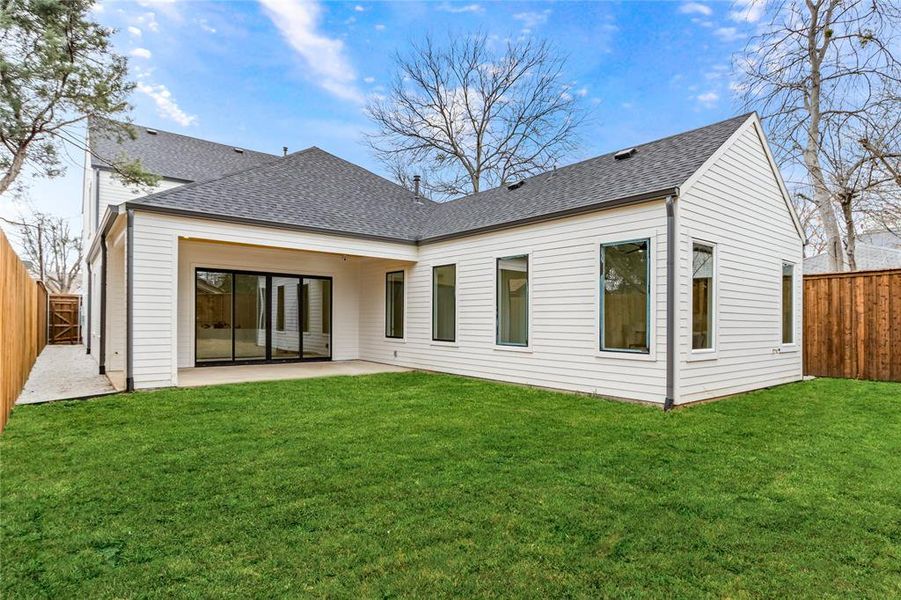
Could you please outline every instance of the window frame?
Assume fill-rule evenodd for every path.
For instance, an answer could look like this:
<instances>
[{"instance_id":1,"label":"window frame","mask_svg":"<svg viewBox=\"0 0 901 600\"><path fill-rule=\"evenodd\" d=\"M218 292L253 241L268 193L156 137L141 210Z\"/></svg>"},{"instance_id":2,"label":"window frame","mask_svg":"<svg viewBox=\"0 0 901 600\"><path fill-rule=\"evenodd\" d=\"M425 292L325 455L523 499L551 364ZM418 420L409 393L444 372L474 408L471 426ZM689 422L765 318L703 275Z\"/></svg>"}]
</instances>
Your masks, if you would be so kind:
<instances>
[{"instance_id":1,"label":"window frame","mask_svg":"<svg viewBox=\"0 0 901 600\"><path fill-rule=\"evenodd\" d=\"M385 272L384 283L385 281L384 308L383 312L384 324L383 333L386 340L397 342L405 342L407 330L407 299L408 287L407 283L408 279L407 270L404 268ZM401 312L403 321L402 324L402 336L394 336L388 335L388 277L399 273L403 276L403 306Z\"/></svg>"},{"instance_id":2,"label":"window frame","mask_svg":"<svg viewBox=\"0 0 901 600\"><path fill-rule=\"evenodd\" d=\"M634 230L631 236L615 234L598 237L592 240L594 247L594 291L595 295L594 354L596 358L647 361L657 361L656 346L656 316L657 308L656 287L654 279L657 267L658 240L660 233L657 229ZM603 247L638 242L647 241L649 254L647 267L648 271L648 340L649 348L648 352L614 349L604 349L603 344L603 304L604 290Z\"/></svg>"},{"instance_id":3,"label":"window frame","mask_svg":"<svg viewBox=\"0 0 901 600\"><path fill-rule=\"evenodd\" d=\"M431 266L430 289L429 295L430 327L430 337L432 345L452 347L457 347L459 335L459 265L455 262L433 265ZM450 266L454 266L454 337L450 340L435 338L435 320L435 277L436 269Z\"/></svg>"},{"instance_id":4,"label":"window frame","mask_svg":"<svg viewBox=\"0 0 901 600\"><path fill-rule=\"evenodd\" d=\"M275 323L273 327L273 331L285 332L286 312L285 284L276 285L276 308Z\"/></svg>"},{"instance_id":5,"label":"window frame","mask_svg":"<svg viewBox=\"0 0 901 600\"><path fill-rule=\"evenodd\" d=\"M779 263L778 295L779 301L778 325L779 345L780 352L789 352L798 351L799 347L798 342L798 337L799 329L797 325L798 321L798 312L799 304L797 300L798 284L798 262L787 259L781 259ZM792 338L791 342L784 342L783 319L784 308L783 295L783 271L785 266L790 266L792 269L792 279L791 298L792 306L791 329Z\"/></svg>"},{"instance_id":6,"label":"window frame","mask_svg":"<svg viewBox=\"0 0 901 600\"><path fill-rule=\"evenodd\" d=\"M532 322L532 306L533 302L532 287L532 250L515 253L506 252L495 254L493 258L494 264L493 287L494 291L495 327L493 349L500 351L523 352L532 352L533 331ZM519 344L499 343L500 327L499 263L503 259L525 258L527 263L527 325L527 341L525 345Z\"/></svg>"},{"instance_id":7,"label":"window frame","mask_svg":"<svg viewBox=\"0 0 901 600\"><path fill-rule=\"evenodd\" d=\"M718 358L719 332L719 252L718 243L705 238L690 237L688 247L688 281L693 282L693 254L695 245L705 246L712 249L713 267L711 293L711 328L712 344L710 348L694 349L692 340L693 332L694 304L693 283L689 284L688 289L689 322L688 335L688 346L689 352L688 361L712 360Z\"/></svg>"}]
</instances>

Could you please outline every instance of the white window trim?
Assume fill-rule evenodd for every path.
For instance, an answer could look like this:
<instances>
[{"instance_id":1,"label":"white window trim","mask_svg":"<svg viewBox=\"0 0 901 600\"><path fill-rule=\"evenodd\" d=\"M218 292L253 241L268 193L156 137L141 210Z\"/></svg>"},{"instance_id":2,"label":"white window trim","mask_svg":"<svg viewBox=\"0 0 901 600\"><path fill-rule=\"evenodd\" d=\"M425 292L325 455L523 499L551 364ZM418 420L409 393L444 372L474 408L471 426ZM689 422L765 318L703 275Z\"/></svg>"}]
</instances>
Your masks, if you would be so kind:
<instances>
[{"instance_id":1,"label":"white window trim","mask_svg":"<svg viewBox=\"0 0 901 600\"><path fill-rule=\"evenodd\" d=\"M382 333L385 341L389 343L405 344L408 331L408 302L409 276L408 267L385 269L382 279L383 288L382 301L382 318L383 322ZM402 272L404 285L403 312L403 336L399 338L387 336L387 274Z\"/></svg>"},{"instance_id":2,"label":"white window trim","mask_svg":"<svg viewBox=\"0 0 901 600\"><path fill-rule=\"evenodd\" d=\"M533 288L532 283L533 275L532 250L512 251L495 253L492 258L493 264L493 291L494 327L492 348L497 351L509 352L532 353L533 333L533 309ZM528 303L527 312L528 344L524 346L498 343L499 318L498 303L498 260L508 258L523 257L527 257L527 271Z\"/></svg>"},{"instance_id":3,"label":"white window trim","mask_svg":"<svg viewBox=\"0 0 901 600\"><path fill-rule=\"evenodd\" d=\"M779 306L778 319L778 353L792 353L801 351L798 342L798 335L799 331L798 322L798 291L799 287L798 278L798 261L783 258L779 261L778 278L778 302ZM782 318L784 306L782 300L782 277L783 267L787 264L792 266L792 288L791 292L792 304L792 318L791 322L792 330L792 343L786 343L782 341Z\"/></svg>"},{"instance_id":4,"label":"white window trim","mask_svg":"<svg viewBox=\"0 0 901 600\"><path fill-rule=\"evenodd\" d=\"M459 342L460 299L460 267L458 262L442 262L438 261L428 266L430 276L429 281L429 342L430 346L446 348L459 348ZM435 267L450 266L455 266L455 310L454 333L454 341L434 340L434 285Z\"/></svg>"},{"instance_id":5,"label":"white window trim","mask_svg":"<svg viewBox=\"0 0 901 600\"><path fill-rule=\"evenodd\" d=\"M594 288L595 300L593 309L594 317L594 357L607 360L625 360L655 362L657 358L656 346L658 309L657 304L658 261L660 233L658 229L639 229L631 231L595 237L590 240L594 246ZM601 288L603 274L601 268L601 247L604 245L627 242L642 239L649 240L649 324L649 353L644 353L623 351L601 350L602 335L601 328L601 311L602 307Z\"/></svg>"},{"instance_id":6,"label":"white window trim","mask_svg":"<svg viewBox=\"0 0 901 600\"><path fill-rule=\"evenodd\" d=\"M688 297L687 304L689 308L688 321L689 325L687 345L689 350L687 362L698 362L718 359L718 355L720 335L719 319L720 311L719 300L720 296L719 291L719 248L717 243L705 238L697 238L689 236L688 243ZM696 349L692 348L693 320L693 249L695 244L711 247L713 251L713 280L712 291L713 295L712 306L712 326L713 344L712 348Z\"/></svg>"}]
</instances>

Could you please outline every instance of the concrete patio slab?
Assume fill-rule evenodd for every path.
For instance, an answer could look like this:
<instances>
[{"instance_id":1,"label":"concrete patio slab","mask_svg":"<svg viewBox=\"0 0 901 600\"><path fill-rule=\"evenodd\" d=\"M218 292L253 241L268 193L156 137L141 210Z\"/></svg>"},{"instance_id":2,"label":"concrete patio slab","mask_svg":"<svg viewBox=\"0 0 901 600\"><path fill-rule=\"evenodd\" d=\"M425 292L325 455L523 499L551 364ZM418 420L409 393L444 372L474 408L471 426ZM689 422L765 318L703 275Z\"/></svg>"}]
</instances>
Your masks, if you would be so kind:
<instances>
[{"instance_id":1,"label":"concrete patio slab","mask_svg":"<svg viewBox=\"0 0 901 600\"><path fill-rule=\"evenodd\" d=\"M406 372L410 369L361 360L347 360L342 361L226 366L187 368L179 369L178 382L179 387L193 387L209 385L294 379L348 375L361 375L392 372Z\"/></svg>"},{"instance_id":2,"label":"concrete patio slab","mask_svg":"<svg viewBox=\"0 0 901 600\"><path fill-rule=\"evenodd\" d=\"M17 400L17 404L30 404L98 396L112 393L116 391L106 376L98 374L97 363L86 353L84 345L47 345L38 358L21 393Z\"/></svg>"}]
</instances>

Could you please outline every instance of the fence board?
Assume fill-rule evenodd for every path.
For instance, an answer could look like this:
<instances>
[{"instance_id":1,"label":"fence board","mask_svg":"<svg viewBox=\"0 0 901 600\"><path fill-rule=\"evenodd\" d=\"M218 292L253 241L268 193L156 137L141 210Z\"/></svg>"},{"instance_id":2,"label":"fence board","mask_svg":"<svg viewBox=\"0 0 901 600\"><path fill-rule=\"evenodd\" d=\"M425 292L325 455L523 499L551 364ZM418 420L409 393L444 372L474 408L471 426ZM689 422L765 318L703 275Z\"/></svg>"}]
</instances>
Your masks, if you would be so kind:
<instances>
[{"instance_id":1,"label":"fence board","mask_svg":"<svg viewBox=\"0 0 901 600\"><path fill-rule=\"evenodd\" d=\"M901 381L901 269L809 275L804 276L804 374L819 376L894 381Z\"/></svg>"},{"instance_id":2,"label":"fence board","mask_svg":"<svg viewBox=\"0 0 901 600\"><path fill-rule=\"evenodd\" d=\"M47 320L47 292L43 285L34 281L29 275L25 266L14 252L5 235L0 230L0 432L4 428L10 413L36 359L46 344Z\"/></svg>"}]
</instances>

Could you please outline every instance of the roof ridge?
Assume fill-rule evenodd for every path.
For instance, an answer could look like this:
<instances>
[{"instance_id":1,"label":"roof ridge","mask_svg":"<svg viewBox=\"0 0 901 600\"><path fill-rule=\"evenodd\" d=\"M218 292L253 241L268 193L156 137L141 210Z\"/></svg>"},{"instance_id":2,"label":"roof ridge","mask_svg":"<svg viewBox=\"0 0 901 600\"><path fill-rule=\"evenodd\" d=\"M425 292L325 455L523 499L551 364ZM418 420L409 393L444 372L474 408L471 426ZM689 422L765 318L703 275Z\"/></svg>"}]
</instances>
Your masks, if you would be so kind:
<instances>
[{"instance_id":1,"label":"roof ridge","mask_svg":"<svg viewBox=\"0 0 901 600\"><path fill-rule=\"evenodd\" d=\"M231 149L238 148L242 150L275 157L279 155L246 147L220 142L198 137L175 132L148 125L144 125L111 119L98 117L93 118L97 120L103 120L122 125L133 127L138 129L151 130L168 135L199 141ZM88 128L90 132L90 119Z\"/></svg>"},{"instance_id":2,"label":"roof ridge","mask_svg":"<svg viewBox=\"0 0 901 600\"><path fill-rule=\"evenodd\" d=\"M273 156L272 160L267 161L263 163L246 167L238 170L225 173L219 176L207 179L195 181L157 192L148 194L125 202L130 202L141 203L141 201L163 197L175 192L187 189L192 189L198 186L222 180L234 176L246 173L253 170L270 166L285 159L294 157L319 148L312 146L305 149L291 153L285 156Z\"/></svg>"},{"instance_id":3,"label":"roof ridge","mask_svg":"<svg viewBox=\"0 0 901 600\"><path fill-rule=\"evenodd\" d=\"M734 116L712 123L645 142L638 144L632 147L638 148L662 142L696 132L705 129L711 128L734 120L740 120L743 122L751 116L756 114L756 110L742 114ZM534 178L545 176L549 174L601 159L615 154L621 150L614 150L591 157L550 170L543 171L527 177L522 180L527 181ZM471 198L505 186L500 185L484 190L482 190L440 203L441 204L448 204Z\"/></svg>"}]
</instances>

